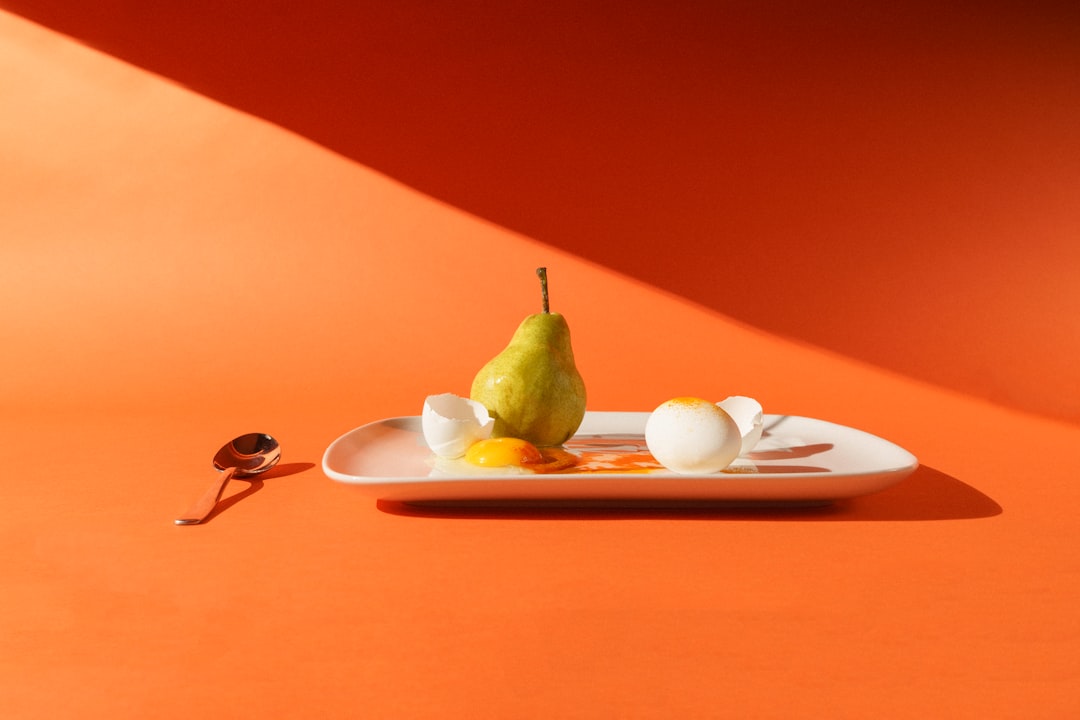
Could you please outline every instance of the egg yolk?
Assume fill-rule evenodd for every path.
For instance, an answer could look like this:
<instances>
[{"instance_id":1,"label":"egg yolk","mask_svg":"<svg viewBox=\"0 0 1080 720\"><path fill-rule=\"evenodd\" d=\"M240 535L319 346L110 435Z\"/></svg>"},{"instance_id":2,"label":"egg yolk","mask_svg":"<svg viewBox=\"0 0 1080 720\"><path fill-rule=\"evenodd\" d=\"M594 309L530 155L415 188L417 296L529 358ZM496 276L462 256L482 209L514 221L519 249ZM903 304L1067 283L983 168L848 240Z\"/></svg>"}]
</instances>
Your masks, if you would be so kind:
<instances>
[{"instance_id":1,"label":"egg yolk","mask_svg":"<svg viewBox=\"0 0 1080 720\"><path fill-rule=\"evenodd\" d=\"M546 448L542 451L528 441L507 437L484 439L473 444L466 450L465 460L472 464L492 468L513 466L522 468L534 473L552 473L569 469L578 464L578 456L560 448Z\"/></svg>"},{"instance_id":2,"label":"egg yolk","mask_svg":"<svg viewBox=\"0 0 1080 720\"><path fill-rule=\"evenodd\" d=\"M541 452L532 444L524 440L506 437L482 440L471 445L465 453L465 459L472 464L489 467L522 466L532 464L539 464L544 462L544 458Z\"/></svg>"}]
</instances>

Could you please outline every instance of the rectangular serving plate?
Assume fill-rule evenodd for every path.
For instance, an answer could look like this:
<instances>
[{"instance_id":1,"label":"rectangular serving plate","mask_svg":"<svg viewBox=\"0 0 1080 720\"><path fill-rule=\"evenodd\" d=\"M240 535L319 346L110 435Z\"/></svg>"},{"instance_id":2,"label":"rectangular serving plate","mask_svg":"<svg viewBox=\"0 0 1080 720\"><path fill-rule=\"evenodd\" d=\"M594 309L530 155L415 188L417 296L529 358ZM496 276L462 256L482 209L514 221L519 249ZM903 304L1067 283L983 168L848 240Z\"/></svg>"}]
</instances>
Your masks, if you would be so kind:
<instances>
[{"instance_id":1,"label":"rectangular serving plate","mask_svg":"<svg viewBox=\"0 0 1080 720\"><path fill-rule=\"evenodd\" d=\"M753 452L737 460L730 471L701 475L682 475L661 469L648 472L579 472L493 475L483 474L447 475L436 471L422 433L420 416L390 418L369 423L345 433L327 447L321 464L327 477L352 486L372 499L418 504L445 505L609 505L613 506L780 505L815 505L877 492L898 482L918 468L916 457L897 445L866 432L822 420L790 415L765 415L763 437ZM577 433L565 446L570 450L602 444L606 451L639 452L645 449L644 428L650 412L588 412Z\"/></svg>"}]
</instances>

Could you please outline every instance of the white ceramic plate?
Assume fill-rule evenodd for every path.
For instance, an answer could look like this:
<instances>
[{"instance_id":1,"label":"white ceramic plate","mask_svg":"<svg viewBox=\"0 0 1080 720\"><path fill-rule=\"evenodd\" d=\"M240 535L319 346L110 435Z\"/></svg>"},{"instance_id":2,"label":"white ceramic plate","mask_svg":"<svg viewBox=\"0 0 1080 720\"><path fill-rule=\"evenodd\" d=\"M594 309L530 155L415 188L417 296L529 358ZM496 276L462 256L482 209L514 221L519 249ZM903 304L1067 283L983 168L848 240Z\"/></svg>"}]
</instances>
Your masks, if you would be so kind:
<instances>
[{"instance_id":1,"label":"white ceramic plate","mask_svg":"<svg viewBox=\"0 0 1080 720\"><path fill-rule=\"evenodd\" d=\"M585 471L543 474L448 474L434 469L433 457L424 440L419 417L390 418L358 427L335 440L324 453L322 464L326 476L353 486L374 499L423 504L481 505L528 504L646 506L665 505L730 504L738 505L819 504L875 492L897 483L917 468L917 458L903 448L866 432L821 420L789 415L765 415L765 434L753 453L737 460L728 471L704 475L681 475L658 468L628 469L627 462L648 455L643 436L648 412L589 412L566 448L588 460ZM597 470L598 460L611 459L623 469Z\"/></svg>"}]
</instances>

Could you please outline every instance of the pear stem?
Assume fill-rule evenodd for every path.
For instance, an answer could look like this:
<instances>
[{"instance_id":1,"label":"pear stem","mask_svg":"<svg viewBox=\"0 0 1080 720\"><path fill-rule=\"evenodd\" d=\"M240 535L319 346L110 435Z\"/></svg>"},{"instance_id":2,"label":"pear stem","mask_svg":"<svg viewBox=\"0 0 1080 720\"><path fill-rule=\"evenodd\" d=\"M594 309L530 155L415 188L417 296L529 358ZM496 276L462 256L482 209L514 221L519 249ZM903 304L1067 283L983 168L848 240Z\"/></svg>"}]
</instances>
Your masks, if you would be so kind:
<instances>
[{"instance_id":1,"label":"pear stem","mask_svg":"<svg viewBox=\"0 0 1080 720\"><path fill-rule=\"evenodd\" d=\"M547 275L547 271L546 267L541 267L536 269L536 273L540 280L542 297L542 312L545 314L550 314L549 297Z\"/></svg>"}]
</instances>

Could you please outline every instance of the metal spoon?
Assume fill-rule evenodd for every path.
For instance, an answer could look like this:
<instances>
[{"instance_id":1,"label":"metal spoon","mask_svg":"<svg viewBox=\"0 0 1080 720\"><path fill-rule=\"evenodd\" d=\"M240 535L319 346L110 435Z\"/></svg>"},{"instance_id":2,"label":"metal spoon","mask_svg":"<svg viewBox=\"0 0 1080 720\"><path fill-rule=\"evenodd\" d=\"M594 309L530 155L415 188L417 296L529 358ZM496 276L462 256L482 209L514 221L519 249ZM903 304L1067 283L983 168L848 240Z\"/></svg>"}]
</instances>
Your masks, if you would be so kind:
<instances>
[{"instance_id":1,"label":"metal spoon","mask_svg":"<svg viewBox=\"0 0 1080 720\"><path fill-rule=\"evenodd\" d=\"M174 521L177 525L197 524L204 520L215 507L226 485L231 478L254 475L268 470L280 460L280 451L279 442L269 435L260 433L250 433L236 438L221 448L213 458L213 465L222 474L193 505L186 513Z\"/></svg>"}]
</instances>

